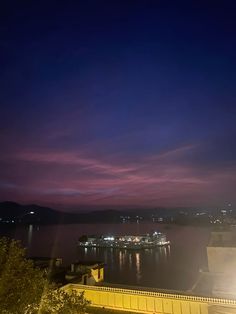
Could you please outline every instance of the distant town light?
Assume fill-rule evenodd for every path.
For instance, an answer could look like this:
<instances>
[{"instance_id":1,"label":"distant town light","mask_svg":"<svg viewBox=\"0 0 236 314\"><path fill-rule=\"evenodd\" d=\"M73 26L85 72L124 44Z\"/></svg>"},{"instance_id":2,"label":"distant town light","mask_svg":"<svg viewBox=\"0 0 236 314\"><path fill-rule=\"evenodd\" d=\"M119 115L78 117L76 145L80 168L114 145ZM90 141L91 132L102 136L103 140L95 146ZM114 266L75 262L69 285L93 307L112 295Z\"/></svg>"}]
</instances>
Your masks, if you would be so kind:
<instances>
[{"instance_id":1,"label":"distant town light","mask_svg":"<svg viewBox=\"0 0 236 314\"><path fill-rule=\"evenodd\" d=\"M107 241L114 241L114 237L112 236L110 237L104 237L104 240Z\"/></svg>"},{"instance_id":2,"label":"distant town light","mask_svg":"<svg viewBox=\"0 0 236 314\"><path fill-rule=\"evenodd\" d=\"M34 214L34 211L30 211L30 214Z\"/></svg>"}]
</instances>

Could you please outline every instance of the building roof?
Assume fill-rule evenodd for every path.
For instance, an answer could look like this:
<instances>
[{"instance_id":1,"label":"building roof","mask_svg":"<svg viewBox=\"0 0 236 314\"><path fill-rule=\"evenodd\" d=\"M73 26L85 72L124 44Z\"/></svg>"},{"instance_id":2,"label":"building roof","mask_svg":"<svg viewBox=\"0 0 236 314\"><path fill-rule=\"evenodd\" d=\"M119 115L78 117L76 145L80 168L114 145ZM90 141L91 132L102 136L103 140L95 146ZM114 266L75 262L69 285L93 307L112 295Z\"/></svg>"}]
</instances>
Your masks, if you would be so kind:
<instances>
[{"instance_id":1,"label":"building roof","mask_svg":"<svg viewBox=\"0 0 236 314\"><path fill-rule=\"evenodd\" d=\"M71 264L77 265L86 266L100 266L100 267L104 266L104 262L98 261L77 261Z\"/></svg>"}]
</instances>

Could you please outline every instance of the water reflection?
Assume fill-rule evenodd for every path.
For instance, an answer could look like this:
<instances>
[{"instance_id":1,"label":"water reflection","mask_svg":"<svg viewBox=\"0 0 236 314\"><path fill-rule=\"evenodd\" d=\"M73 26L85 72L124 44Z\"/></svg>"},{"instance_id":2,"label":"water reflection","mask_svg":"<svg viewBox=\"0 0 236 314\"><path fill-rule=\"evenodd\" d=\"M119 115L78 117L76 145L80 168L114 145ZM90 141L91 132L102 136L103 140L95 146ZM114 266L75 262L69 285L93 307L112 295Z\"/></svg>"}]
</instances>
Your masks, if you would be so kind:
<instances>
[{"instance_id":1,"label":"water reflection","mask_svg":"<svg viewBox=\"0 0 236 314\"><path fill-rule=\"evenodd\" d=\"M139 283L142 276L141 273L140 257L140 253L137 252L135 255L136 266L136 270L137 282Z\"/></svg>"},{"instance_id":2,"label":"water reflection","mask_svg":"<svg viewBox=\"0 0 236 314\"><path fill-rule=\"evenodd\" d=\"M129 269L132 269L132 256L130 252L129 253Z\"/></svg>"},{"instance_id":3,"label":"water reflection","mask_svg":"<svg viewBox=\"0 0 236 314\"><path fill-rule=\"evenodd\" d=\"M33 226L34 225L30 224L28 230L27 244L28 248L30 248L32 243L33 228Z\"/></svg>"},{"instance_id":4,"label":"water reflection","mask_svg":"<svg viewBox=\"0 0 236 314\"><path fill-rule=\"evenodd\" d=\"M162 258L164 260L168 259L167 258L167 251L166 247L161 247L160 250L160 258Z\"/></svg>"},{"instance_id":5,"label":"water reflection","mask_svg":"<svg viewBox=\"0 0 236 314\"><path fill-rule=\"evenodd\" d=\"M136 265L137 273L140 273L140 253L135 253L135 257Z\"/></svg>"},{"instance_id":6,"label":"water reflection","mask_svg":"<svg viewBox=\"0 0 236 314\"><path fill-rule=\"evenodd\" d=\"M125 261L124 251L121 251L120 249L119 254L119 266L120 270L122 270L124 265Z\"/></svg>"},{"instance_id":7,"label":"water reflection","mask_svg":"<svg viewBox=\"0 0 236 314\"><path fill-rule=\"evenodd\" d=\"M105 279L110 280L110 276L114 277L115 275L117 281L122 283L125 277L126 279L134 284L142 284L142 280L146 280L148 271L148 277L153 275L150 275L151 269L155 269L157 267L164 267L160 265L166 266L171 256L170 253L170 247L160 247L152 249L139 250L139 251L123 249L105 248L83 248L79 247L78 250L78 260L99 260L105 262L106 266L105 275Z\"/></svg>"},{"instance_id":8,"label":"water reflection","mask_svg":"<svg viewBox=\"0 0 236 314\"><path fill-rule=\"evenodd\" d=\"M184 228L174 226L170 229L162 231L168 232L168 237L171 241L171 246L157 248L145 250L138 250L134 251L130 250L106 249L83 249L77 247L77 240L80 235L85 234L93 234L94 230L94 225L62 225L58 226L21 226L10 230L2 228L0 231L2 235L6 235L22 241L22 244L28 248L27 253L31 256L51 256L62 257L65 265L77 260L97 260L105 262L105 281L113 283L146 286L175 289L188 289L198 276L199 268L203 268L207 265L206 248L209 236L209 230L205 228L186 227ZM154 225L139 223L141 224L133 224L97 225L98 233L137 234L146 234Z\"/></svg>"}]
</instances>

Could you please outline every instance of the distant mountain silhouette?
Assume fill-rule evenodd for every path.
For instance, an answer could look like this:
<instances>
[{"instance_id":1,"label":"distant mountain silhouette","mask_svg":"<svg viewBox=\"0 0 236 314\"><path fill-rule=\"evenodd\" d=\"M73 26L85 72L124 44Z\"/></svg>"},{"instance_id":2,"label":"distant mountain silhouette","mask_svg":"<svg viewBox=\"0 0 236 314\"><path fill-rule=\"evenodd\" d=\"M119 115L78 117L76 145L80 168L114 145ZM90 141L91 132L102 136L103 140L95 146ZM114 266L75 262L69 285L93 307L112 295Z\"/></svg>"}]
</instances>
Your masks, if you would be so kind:
<instances>
[{"instance_id":1,"label":"distant mountain silhouette","mask_svg":"<svg viewBox=\"0 0 236 314\"><path fill-rule=\"evenodd\" d=\"M187 224L193 221L199 221L199 217L206 219L209 215L201 216L197 216L198 220L194 215L197 209L185 208L161 208L149 209L151 208L117 210L111 209L97 210L85 212L73 213L63 212L47 207L40 206L35 204L23 205L13 202L7 201L5 202L0 202L0 223L19 224L47 224L70 223L108 223L131 222L139 222L143 221L154 222L172 223L174 222L183 224Z\"/></svg>"},{"instance_id":2,"label":"distant mountain silhouette","mask_svg":"<svg viewBox=\"0 0 236 314\"><path fill-rule=\"evenodd\" d=\"M46 207L39 206L34 204L28 205L21 205L17 203L8 201L4 202L0 202L0 215L1 221L8 222L22 223L31 222L47 223L48 222L58 222L58 221L62 215L61 213L53 209Z\"/></svg>"},{"instance_id":3,"label":"distant mountain silhouette","mask_svg":"<svg viewBox=\"0 0 236 314\"><path fill-rule=\"evenodd\" d=\"M121 213L119 211L111 210L102 210L85 213L69 213L63 212L47 207L40 206L35 204L26 205L22 205L14 202L7 201L5 202L0 202L0 222L9 223L38 223L42 224L55 223L78 223L113 222L119 222Z\"/></svg>"}]
</instances>

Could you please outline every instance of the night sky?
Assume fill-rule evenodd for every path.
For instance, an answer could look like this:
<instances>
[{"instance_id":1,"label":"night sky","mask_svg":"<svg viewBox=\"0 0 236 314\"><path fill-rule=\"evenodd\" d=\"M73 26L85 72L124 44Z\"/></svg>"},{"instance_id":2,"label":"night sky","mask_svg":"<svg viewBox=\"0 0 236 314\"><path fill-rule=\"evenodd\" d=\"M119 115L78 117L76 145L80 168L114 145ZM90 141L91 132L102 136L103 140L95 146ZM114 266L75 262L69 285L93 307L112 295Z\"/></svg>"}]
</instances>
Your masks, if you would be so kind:
<instances>
[{"instance_id":1,"label":"night sky","mask_svg":"<svg viewBox=\"0 0 236 314\"><path fill-rule=\"evenodd\" d=\"M101 1L9 1L1 1L0 12L0 201L8 200L23 203L35 203L63 209L101 208L148 208L161 206L170 207L201 207L222 208L231 203L236 209L236 1L137 1Z\"/></svg>"}]
</instances>

